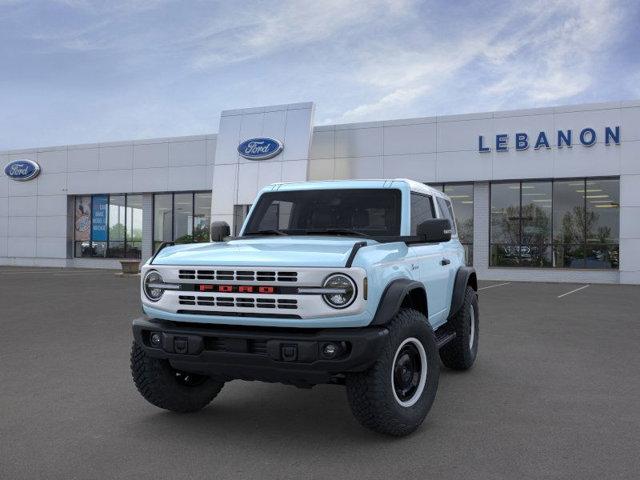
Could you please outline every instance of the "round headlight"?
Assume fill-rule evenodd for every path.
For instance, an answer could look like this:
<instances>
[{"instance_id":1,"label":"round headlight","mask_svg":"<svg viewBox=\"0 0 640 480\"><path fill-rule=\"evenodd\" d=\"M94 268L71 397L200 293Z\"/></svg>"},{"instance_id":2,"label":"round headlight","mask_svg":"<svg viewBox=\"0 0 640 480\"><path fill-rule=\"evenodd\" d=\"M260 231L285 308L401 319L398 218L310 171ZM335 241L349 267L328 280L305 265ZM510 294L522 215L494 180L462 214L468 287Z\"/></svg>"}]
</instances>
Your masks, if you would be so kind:
<instances>
[{"instance_id":1,"label":"round headlight","mask_svg":"<svg viewBox=\"0 0 640 480\"><path fill-rule=\"evenodd\" d=\"M143 283L143 290L146 297L150 300L154 302L158 301L162 297L164 290L156 285L163 283L163 280L160 274L156 270L151 270L145 275Z\"/></svg>"},{"instance_id":2,"label":"round headlight","mask_svg":"<svg viewBox=\"0 0 640 480\"><path fill-rule=\"evenodd\" d=\"M323 296L324 301L333 308L340 309L345 308L352 304L356 297L356 285L350 277L342 274L332 274L325 280L323 287L331 292L324 293Z\"/></svg>"}]
</instances>

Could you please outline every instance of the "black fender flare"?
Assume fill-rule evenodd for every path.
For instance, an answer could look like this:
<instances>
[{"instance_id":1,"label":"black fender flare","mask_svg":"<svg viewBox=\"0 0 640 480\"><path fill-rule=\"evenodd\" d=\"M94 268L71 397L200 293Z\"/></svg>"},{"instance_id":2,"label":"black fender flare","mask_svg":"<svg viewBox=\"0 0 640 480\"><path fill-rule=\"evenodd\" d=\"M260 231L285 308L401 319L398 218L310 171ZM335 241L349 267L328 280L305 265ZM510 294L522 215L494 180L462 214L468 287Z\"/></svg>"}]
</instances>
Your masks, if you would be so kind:
<instances>
[{"instance_id":1,"label":"black fender flare","mask_svg":"<svg viewBox=\"0 0 640 480\"><path fill-rule=\"evenodd\" d=\"M376 312L370 325L385 325L397 314L400 309L405 297L415 291L424 299L423 313L427 316L427 308L426 291L424 285L420 282L406 278L400 278L389 283L385 289L380 299Z\"/></svg>"},{"instance_id":2,"label":"black fender flare","mask_svg":"<svg viewBox=\"0 0 640 480\"><path fill-rule=\"evenodd\" d=\"M467 286L471 286L474 290L478 290L476 270L473 267L461 266L456 273L449 314L449 319L456 315L463 305Z\"/></svg>"}]
</instances>

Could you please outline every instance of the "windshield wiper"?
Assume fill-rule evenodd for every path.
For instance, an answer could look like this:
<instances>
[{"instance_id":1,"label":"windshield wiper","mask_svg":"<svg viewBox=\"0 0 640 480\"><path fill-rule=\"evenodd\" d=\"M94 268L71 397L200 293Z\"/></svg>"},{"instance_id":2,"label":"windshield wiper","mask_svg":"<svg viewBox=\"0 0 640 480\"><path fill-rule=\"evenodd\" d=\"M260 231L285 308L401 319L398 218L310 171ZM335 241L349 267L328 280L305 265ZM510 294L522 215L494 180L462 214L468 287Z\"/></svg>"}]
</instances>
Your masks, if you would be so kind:
<instances>
[{"instance_id":1,"label":"windshield wiper","mask_svg":"<svg viewBox=\"0 0 640 480\"><path fill-rule=\"evenodd\" d=\"M325 234L330 235L349 235L363 237L371 237L368 234L354 230L350 229L340 228L331 228L333 229L317 230L312 230L304 232L310 235L321 235Z\"/></svg>"},{"instance_id":2,"label":"windshield wiper","mask_svg":"<svg viewBox=\"0 0 640 480\"><path fill-rule=\"evenodd\" d=\"M246 234L248 235L288 235L287 233L281 230L275 229L267 229L263 230L259 230L254 232L250 232Z\"/></svg>"}]
</instances>

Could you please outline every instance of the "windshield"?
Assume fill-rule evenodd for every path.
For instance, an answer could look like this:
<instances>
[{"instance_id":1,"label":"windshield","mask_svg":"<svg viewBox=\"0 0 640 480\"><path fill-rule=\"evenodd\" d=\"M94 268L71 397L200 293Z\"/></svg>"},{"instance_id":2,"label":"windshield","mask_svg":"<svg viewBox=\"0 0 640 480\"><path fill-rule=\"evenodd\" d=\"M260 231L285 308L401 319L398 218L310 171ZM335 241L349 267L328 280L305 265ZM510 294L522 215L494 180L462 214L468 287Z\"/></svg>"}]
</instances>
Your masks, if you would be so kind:
<instances>
[{"instance_id":1,"label":"windshield","mask_svg":"<svg viewBox=\"0 0 640 480\"><path fill-rule=\"evenodd\" d=\"M400 189L329 189L327 190L310 190L271 192L261 195L248 221L243 235L273 234L278 235L286 234L290 235L323 234L364 236L396 236L400 233L401 199Z\"/></svg>"}]
</instances>

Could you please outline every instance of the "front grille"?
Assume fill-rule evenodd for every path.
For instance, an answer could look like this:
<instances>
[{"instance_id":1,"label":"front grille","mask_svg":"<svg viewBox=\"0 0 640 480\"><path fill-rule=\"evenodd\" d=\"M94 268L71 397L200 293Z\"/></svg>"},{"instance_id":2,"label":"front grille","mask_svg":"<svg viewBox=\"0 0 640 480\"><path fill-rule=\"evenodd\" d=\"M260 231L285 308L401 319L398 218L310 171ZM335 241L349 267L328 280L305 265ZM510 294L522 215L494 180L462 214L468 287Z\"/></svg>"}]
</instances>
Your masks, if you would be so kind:
<instances>
[{"instance_id":1,"label":"front grille","mask_svg":"<svg viewBox=\"0 0 640 480\"><path fill-rule=\"evenodd\" d=\"M287 309L294 310L298 308L297 299L255 297L239 296L235 297L229 296L203 296L179 295L179 305L188 305L208 307L233 308L253 308L276 309Z\"/></svg>"},{"instance_id":2,"label":"front grille","mask_svg":"<svg viewBox=\"0 0 640 480\"><path fill-rule=\"evenodd\" d=\"M245 270L223 269L180 269L178 278L186 280L206 280L256 282L297 282L297 272L293 271L261 271Z\"/></svg>"}]
</instances>

